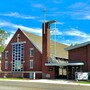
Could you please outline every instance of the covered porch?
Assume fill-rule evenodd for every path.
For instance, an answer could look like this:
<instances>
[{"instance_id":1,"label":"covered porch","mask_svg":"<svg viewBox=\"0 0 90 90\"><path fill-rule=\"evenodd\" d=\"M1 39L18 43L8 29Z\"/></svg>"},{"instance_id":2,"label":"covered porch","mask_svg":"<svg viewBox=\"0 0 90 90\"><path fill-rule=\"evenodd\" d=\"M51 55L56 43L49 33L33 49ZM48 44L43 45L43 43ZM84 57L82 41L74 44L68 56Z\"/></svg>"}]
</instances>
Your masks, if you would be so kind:
<instances>
[{"instance_id":1,"label":"covered porch","mask_svg":"<svg viewBox=\"0 0 90 90\"><path fill-rule=\"evenodd\" d=\"M49 61L49 63L45 63L45 67L46 66L50 67L48 66L54 66L55 68L55 79L75 79L75 72L82 72L83 71L83 67L84 63L82 62L69 61L68 59L67 59L56 57L56 60L55 61L50 63Z\"/></svg>"}]
</instances>

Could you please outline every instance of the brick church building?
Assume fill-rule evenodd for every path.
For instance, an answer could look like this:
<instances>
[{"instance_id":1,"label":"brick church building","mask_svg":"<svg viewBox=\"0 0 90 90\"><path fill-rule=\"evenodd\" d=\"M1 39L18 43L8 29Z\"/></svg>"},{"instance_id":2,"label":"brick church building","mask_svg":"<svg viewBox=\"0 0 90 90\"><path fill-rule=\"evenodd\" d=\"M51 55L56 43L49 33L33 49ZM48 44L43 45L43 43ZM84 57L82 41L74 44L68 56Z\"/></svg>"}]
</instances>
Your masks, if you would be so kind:
<instances>
[{"instance_id":1,"label":"brick church building","mask_svg":"<svg viewBox=\"0 0 90 90\"><path fill-rule=\"evenodd\" d=\"M46 22L45 25L45 33L44 30L44 24L42 24L42 37L29 33L20 29L18 29L7 46L6 47L2 54L1 70L2 68L1 76L10 77L20 77L37 79L38 78L57 78L57 73L56 66L54 65L49 66L46 64L50 63L48 64L54 63L51 57L50 56L50 42L54 42L52 41L50 41L50 24L54 22L52 21L48 22ZM68 52L63 49L67 47L68 46L57 42L56 43L56 55L57 57L61 57L68 58Z\"/></svg>"},{"instance_id":2,"label":"brick church building","mask_svg":"<svg viewBox=\"0 0 90 90\"><path fill-rule=\"evenodd\" d=\"M2 70L0 74L0 76L5 77L21 77L33 79L45 78L52 79L65 78L70 79L74 79L75 77L75 72L84 70L82 68L84 64L83 60L85 59L83 58L79 58L80 54L76 54L79 49L76 52L74 49L74 53L71 49L69 50L68 46L60 43L56 42L53 48L55 48L55 53L53 57L51 53L54 52L50 50L51 48L51 44L55 42L52 40L50 40L50 25L56 21L48 21L50 22L43 23L42 26L42 37L29 33L20 29L18 29L5 49L2 54L1 69ZM68 52L64 50L65 48L70 51L69 54L69 60L68 57ZM82 56L84 57L86 55L85 52L83 53L81 49L81 54L85 54ZM85 66L86 68L88 67L86 66ZM88 57L89 59L89 56ZM89 67L88 68L89 70Z\"/></svg>"},{"instance_id":3,"label":"brick church building","mask_svg":"<svg viewBox=\"0 0 90 90\"><path fill-rule=\"evenodd\" d=\"M86 42L73 46L66 48L67 52L68 50L69 60L70 61L79 62L83 62L84 64L83 68L83 72L90 72L90 41L87 41L89 42Z\"/></svg>"}]
</instances>

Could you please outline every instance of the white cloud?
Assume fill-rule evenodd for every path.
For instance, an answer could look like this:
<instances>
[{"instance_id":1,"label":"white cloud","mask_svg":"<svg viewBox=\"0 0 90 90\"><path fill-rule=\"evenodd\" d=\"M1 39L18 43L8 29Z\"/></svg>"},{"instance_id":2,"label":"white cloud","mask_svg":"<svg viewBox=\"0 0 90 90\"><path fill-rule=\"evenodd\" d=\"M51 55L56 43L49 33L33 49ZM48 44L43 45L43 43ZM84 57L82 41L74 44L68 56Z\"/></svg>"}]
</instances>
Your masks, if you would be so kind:
<instances>
[{"instance_id":1,"label":"white cloud","mask_svg":"<svg viewBox=\"0 0 90 90\"><path fill-rule=\"evenodd\" d=\"M56 16L54 15L58 16L62 15L62 17L66 16L66 15L71 17L69 18L77 19L81 20L79 19L83 20L82 19L86 20L90 20L90 5L88 3L84 2L77 2L79 3L75 3L69 6L68 6L66 11L60 11L60 10L55 12L54 14L49 14L49 17L51 15L52 16Z\"/></svg>"},{"instance_id":2,"label":"white cloud","mask_svg":"<svg viewBox=\"0 0 90 90\"><path fill-rule=\"evenodd\" d=\"M65 23L63 22L56 22L56 24L64 25L63 24Z\"/></svg>"},{"instance_id":3,"label":"white cloud","mask_svg":"<svg viewBox=\"0 0 90 90\"><path fill-rule=\"evenodd\" d=\"M81 19L90 20L90 14L86 15L82 15L84 16L78 18L76 19Z\"/></svg>"},{"instance_id":4,"label":"white cloud","mask_svg":"<svg viewBox=\"0 0 90 90\"><path fill-rule=\"evenodd\" d=\"M7 22L0 21L0 27L7 26L10 24Z\"/></svg>"},{"instance_id":5,"label":"white cloud","mask_svg":"<svg viewBox=\"0 0 90 90\"><path fill-rule=\"evenodd\" d=\"M16 18L27 19L35 19L40 17L38 17L28 15L24 15L17 12L12 12L10 13L0 13L0 16L7 16Z\"/></svg>"},{"instance_id":6,"label":"white cloud","mask_svg":"<svg viewBox=\"0 0 90 90\"><path fill-rule=\"evenodd\" d=\"M58 4L62 3L61 2L61 0L53 0L53 3Z\"/></svg>"},{"instance_id":7,"label":"white cloud","mask_svg":"<svg viewBox=\"0 0 90 90\"><path fill-rule=\"evenodd\" d=\"M44 21L44 20L39 20L37 21L43 23ZM48 22L48 20L45 20L46 21L44 22Z\"/></svg>"},{"instance_id":8,"label":"white cloud","mask_svg":"<svg viewBox=\"0 0 90 90\"><path fill-rule=\"evenodd\" d=\"M70 28L70 30L65 32L66 35L72 36L76 36L86 38L88 35L85 33L78 30L74 28Z\"/></svg>"},{"instance_id":9,"label":"white cloud","mask_svg":"<svg viewBox=\"0 0 90 90\"><path fill-rule=\"evenodd\" d=\"M41 36L42 34L42 29L40 28L32 28L20 25L14 25L13 27L19 28L23 30L37 34Z\"/></svg>"},{"instance_id":10,"label":"white cloud","mask_svg":"<svg viewBox=\"0 0 90 90\"><path fill-rule=\"evenodd\" d=\"M50 13L52 14L46 14L47 16L51 16L56 17L58 15L54 13Z\"/></svg>"},{"instance_id":11,"label":"white cloud","mask_svg":"<svg viewBox=\"0 0 90 90\"><path fill-rule=\"evenodd\" d=\"M59 9L60 8L53 7L55 8L50 8L50 11L55 11Z\"/></svg>"},{"instance_id":12,"label":"white cloud","mask_svg":"<svg viewBox=\"0 0 90 90\"><path fill-rule=\"evenodd\" d=\"M64 37L72 36L70 37L72 38L68 38L61 41L68 44L82 43L83 42L90 41L90 34L88 32L88 34L79 30L74 28L71 28L67 31L61 33L65 36Z\"/></svg>"},{"instance_id":13,"label":"white cloud","mask_svg":"<svg viewBox=\"0 0 90 90\"><path fill-rule=\"evenodd\" d=\"M8 27L16 30L19 28L22 30L28 31L28 32L36 34L41 36L42 34L42 29L40 28L34 28L28 27L21 25L14 24L9 22L4 21L0 21L0 26L4 27ZM11 35L9 36L5 42L5 44L9 44L8 43L11 39L15 32L13 31L11 31Z\"/></svg>"},{"instance_id":14,"label":"white cloud","mask_svg":"<svg viewBox=\"0 0 90 90\"><path fill-rule=\"evenodd\" d=\"M86 3L82 2L77 2L79 3L74 3L67 8L75 9L79 9L84 8L88 5Z\"/></svg>"},{"instance_id":15,"label":"white cloud","mask_svg":"<svg viewBox=\"0 0 90 90\"><path fill-rule=\"evenodd\" d=\"M67 12L67 14L71 16L72 18L77 19L85 19L90 20L90 5L86 2L79 2L74 4L73 4L68 7L69 10L71 10L71 12Z\"/></svg>"},{"instance_id":16,"label":"white cloud","mask_svg":"<svg viewBox=\"0 0 90 90\"><path fill-rule=\"evenodd\" d=\"M90 15L88 15L83 18L87 19L90 19Z\"/></svg>"},{"instance_id":17,"label":"white cloud","mask_svg":"<svg viewBox=\"0 0 90 90\"><path fill-rule=\"evenodd\" d=\"M39 4L33 4L33 7L36 8L44 8L44 6L45 5L41 4L37 3Z\"/></svg>"},{"instance_id":18,"label":"white cloud","mask_svg":"<svg viewBox=\"0 0 90 90\"><path fill-rule=\"evenodd\" d=\"M35 33L41 35L42 31L42 29L40 28L34 28L28 27L21 25L14 24L9 22L4 21L0 21L0 27L11 27L9 28L15 29L19 28L23 30L25 30L29 32Z\"/></svg>"},{"instance_id":19,"label":"white cloud","mask_svg":"<svg viewBox=\"0 0 90 90\"><path fill-rule=\"evenodd\" d=\"M50 33L52 35L62 35L62 31L61 33L56 27L56 30L51 30Z\"/></svg>"},{"instance_id":20,"label":"white cloud","mask_svg":"<svg viewBox=\"0 0 90 90\"><path fill-rule=\"evenodd\" d=\"M69 17L75 19L80 20L81 18L81 20L85 19L83 20L90 20L90 11L88 10L74 10L70 11L60 11L62 12L58 11L60 12L55 12L55 14L50 14L51 16L55 16L56 14L56 16L60 15L65 16L66 15L71 16Z\"/></svg>"},{"instance_id":21,"label":"white cloud","mask_svg":"<svg viewBox=\"0 0 90 90\"><path fill-rule=\"evenodd\" d=\"M15 34L10 34L10 35L7 39L6 41L5 39L5 44L7 45L13 36ZM14 31L14 33L15 33L15 32Z\"/></svg>"}]
</instances>

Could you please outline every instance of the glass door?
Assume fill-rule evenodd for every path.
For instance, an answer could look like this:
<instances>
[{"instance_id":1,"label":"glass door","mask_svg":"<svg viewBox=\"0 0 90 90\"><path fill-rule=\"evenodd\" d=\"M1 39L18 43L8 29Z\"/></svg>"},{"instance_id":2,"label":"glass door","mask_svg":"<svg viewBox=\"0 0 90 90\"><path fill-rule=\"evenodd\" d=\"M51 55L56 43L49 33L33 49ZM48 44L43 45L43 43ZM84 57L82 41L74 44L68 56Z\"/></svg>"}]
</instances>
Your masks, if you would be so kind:
<instances>
[{"instance_id":1,"label":"glass door","mask_svg":"<svg viewBox=\"0 0 90 90\"><path fill-rule=\"evenodd\" d=\"M33 79L34 77L34 73L32 72L30 72L30 79Z\"/></svg>"}]
</instances>

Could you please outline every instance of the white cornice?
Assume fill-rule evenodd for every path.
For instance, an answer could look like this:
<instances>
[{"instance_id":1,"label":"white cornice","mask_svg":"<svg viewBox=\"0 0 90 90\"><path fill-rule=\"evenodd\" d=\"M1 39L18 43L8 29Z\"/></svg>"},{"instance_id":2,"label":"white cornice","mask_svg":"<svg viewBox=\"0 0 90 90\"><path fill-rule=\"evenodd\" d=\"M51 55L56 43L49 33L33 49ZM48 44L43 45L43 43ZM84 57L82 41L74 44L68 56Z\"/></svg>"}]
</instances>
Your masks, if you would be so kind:
<instances>
[{"instance_id":1,"label":"white cornice","mask_svg":"<svg viewBox=\"0 0 90 90\"><path fill-rule=\"evenodd\" d=\"M13 45L18 44L22 44L27 42L25 40L24 42L20 42L10 43Z\"/></svg>"},{"instance_id":2,"label":"white cornice","mask_svg":"<svg viewBox=\"0 0 90 90\"><path fill-rule=\"evenodd\" d=\"M81 62L77 63L45 63L45 66L76 66L80 65L81 66L85 64L83 62L79 63Z\"/></svg>"}]
</instances>

